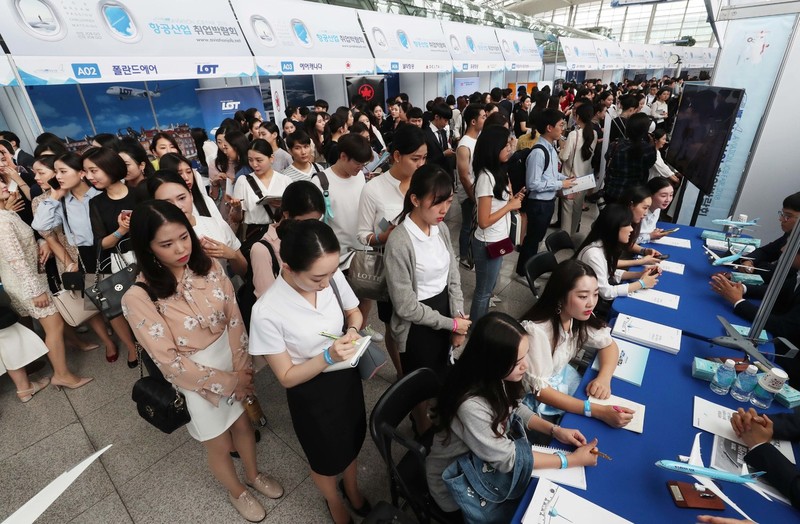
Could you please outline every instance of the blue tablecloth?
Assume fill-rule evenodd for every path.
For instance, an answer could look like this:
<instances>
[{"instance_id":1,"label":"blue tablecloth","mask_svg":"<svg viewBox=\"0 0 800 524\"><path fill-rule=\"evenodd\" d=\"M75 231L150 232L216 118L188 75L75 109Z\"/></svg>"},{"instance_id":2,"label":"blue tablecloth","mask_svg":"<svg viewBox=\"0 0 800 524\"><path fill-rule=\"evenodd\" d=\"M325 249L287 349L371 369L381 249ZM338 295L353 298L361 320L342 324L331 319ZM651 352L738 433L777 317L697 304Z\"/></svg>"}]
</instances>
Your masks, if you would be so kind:
<instances>
[{"instance_id":1,"label":"blue tablecloth","mask_svg":"<svg viewBox=\"0 0 800 524\"><path fill-rule=\"evenodd\" d=\"M733 324L751 325L733 312L732 306L709 287L710 275L723 271L730 271L730 268L712 266L702 246L704 242L700 236L704 229L681 225L679 230L670 237L689 239L692 245L690 249L657 244L647 244L662 253L670 255L669 261L684 264L685 268L683 275L663 272L655 289L680 296L679 306L677 310L645 302L628 297L616 298L612 305L612 316L622 313L649 320L680 329L687 335L703 339L709 339L726 334L716 316L721 315ZM660 223L658 227L667 228L675 225Z\"/></svg>"},{"instance_id":2,"label":"blue tablecloth","mask_svg":"<svg viewBox=\"0 0 800 524\"><path fill-rule=\"evenodd\" d=\"M651 349L641 388L614 378L612 382L612 394L646 405L643 434L612 428L600 421L568 413L561 423L564 427L577 428L589 439L599 438L598 448L612 457L612 461L599 459L597 467L586 468L587 491L569 487L571 491L635 523L694 524L696 515L709 514L741 518L734 510L727 508L723 511L683 509L675 506L666 486L668 480L694 482L691 477L659 468L654 463L661 459L677 460L677 455L689 455L697 429L692 425L693 399L698 396L733 409L750 406L739 402L729 396L719 396L710 391L708 382L691 377L691 365L694 356L735 356L741 354L691 337L683 337L682 349L676 356ZM779 502L769 502L743 485L719 482L720 486L731 499L751 517L762 524L800 522L800 512ZM535 489L537 479L533 479L512 522L520 522ZM700 440L704 465L709 466L713 435L703 432ZM597 374L589 368L576 395L585 400L585 386ZM786 408L775 403L768 413L787 412ZM795 443L795 456L800 460L800 450Z\"/></svg>"}]
</instances>

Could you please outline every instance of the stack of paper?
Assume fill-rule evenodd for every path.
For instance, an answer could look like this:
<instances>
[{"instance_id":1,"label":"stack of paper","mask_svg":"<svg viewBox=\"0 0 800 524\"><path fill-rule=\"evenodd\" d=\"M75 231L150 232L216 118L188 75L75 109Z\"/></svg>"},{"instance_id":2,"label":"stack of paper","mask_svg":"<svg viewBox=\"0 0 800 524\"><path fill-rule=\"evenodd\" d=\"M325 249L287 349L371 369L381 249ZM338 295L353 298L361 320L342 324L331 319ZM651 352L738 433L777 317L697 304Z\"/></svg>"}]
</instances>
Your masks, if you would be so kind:
<instances>
[{"instance_id":1,"label":"stack of paper","mask_svg":"<svg viewBox=\"0 0 800 524\"><path fill-rule=\"evenodd\" d=\"M592 397L589 398L590 402L600 405L613 406L617 406L627 408L635 412L632 420L627 425L622 427L623 429L642 434L643 430L645 411L646 407L644 405L613 395L612 395L607 399L602 400Z\"/></svg>"},{"instance_id":2,"label":"stack of paper","mask_svg":"<svg viewBox=\"0 0 800 524\"><path fill-rule=\"evenodd\" d=\"M640 289L628 295L629 299L630 298L678 310L680 299L679 295L664 292L654 289Z\"/></svg>"},{"instance_id":3,"label":"stack of paper","mask_svg":"<svg viewBox=\"0 0 800 524\"><path fill-rule=\"evenodd\" d=\"M614 339L619 349L619 358L613 376L627 382L637 386L641 386L649 354L650 349L646 347L621 339ZM599 356L595 358L592 368L594 370L599 371L600 367L600 361Z\"/></svg>"},{"instance_id":4,"label":"stack of paper","mask_svg":"<svg viewBox=\"0 0 800 524\"><path fill-rule=\"evenodd\" d=\"M626 314L620 314L617 318L611 334L617 337L652 348L658 349L673 354L677 354L680 350L682 331L679 329L634 317Z\"/></svg>"},{"instance_id":5,"label":"stack of paper","mask_svg":"<svg viewBox=\"0 0 800 524\"><path fill-rule=\"evenodd\" d=\"M575 178L576 185L562 190L562 195L567 195L580 192L585 191L596 188L596 180L594 174L590 173L590 174L583 176Z\"/></svg>"},{"instance_id":6,"label":"stack of paper","mask_svg":"<svg viewBox=\"0 0 800 524\"><path fill-rule=\"evenodd\" d=\"M522 524L531 524L567 522L575 524L582 523L605 524L632 524L632 523L605 509L545 479L540 479L529 505L522 520Z\"/></svg>"},{"instance_id":7,"label":"stack of paper","mask_svg":"<svg viewBox=\"0 0 800 524\"><path fill-rule=\"evenodd\" d=\"M676 274L683 275L685 267L684 264L679 263L666 260L662 260L658 265L663 271Z\"/></svg>"},{"instance_id":8,"label":"stack of paper","mask_svg":"<svg viewBox=\"0 0 800 524\"><path fill-rule=\"evenodd\" d=\"M532 476L542 479L547 479L560 484L577 488L583 490L587 490L587 485L585 471L585 467L582 466L578 467L570 467L566 469L533 469ZM532 445L532 451L547 454L553 454L557 451L562 451L555 448L536 445ZM564 452L568 455L572 452Z\"/></svg>"}]
</instances>

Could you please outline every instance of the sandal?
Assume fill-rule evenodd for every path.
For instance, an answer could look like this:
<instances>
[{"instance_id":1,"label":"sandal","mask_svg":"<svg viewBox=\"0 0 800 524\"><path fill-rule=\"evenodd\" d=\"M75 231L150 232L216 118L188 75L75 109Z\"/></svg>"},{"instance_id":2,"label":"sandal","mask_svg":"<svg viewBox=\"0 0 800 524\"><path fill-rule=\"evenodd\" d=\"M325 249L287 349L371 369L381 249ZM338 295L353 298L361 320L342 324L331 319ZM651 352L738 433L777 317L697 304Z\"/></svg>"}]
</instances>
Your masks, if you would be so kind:
<instances>
[{"instance_id":1,"label":"sandal","mask_svg":"<svg viewBox=\"0 0 800 524\"><path fill-rule=\"evenodd\" d=\"M50 384L50 377L46 377L37 381L32 381L31 383L32 387L29 389L16 392L18 397L22 403L27 403L32 399L34 395L41 391L45 388Z\"/></svg>"}]
</instances>

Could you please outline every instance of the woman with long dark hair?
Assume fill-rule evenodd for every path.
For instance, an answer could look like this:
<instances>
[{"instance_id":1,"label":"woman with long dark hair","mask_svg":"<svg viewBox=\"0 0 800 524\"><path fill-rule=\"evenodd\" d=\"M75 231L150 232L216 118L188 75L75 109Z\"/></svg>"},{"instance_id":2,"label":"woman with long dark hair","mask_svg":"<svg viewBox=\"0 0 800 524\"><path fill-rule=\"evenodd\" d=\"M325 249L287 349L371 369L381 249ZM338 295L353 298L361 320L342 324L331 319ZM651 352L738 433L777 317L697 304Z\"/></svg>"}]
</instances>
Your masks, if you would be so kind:
<instances>
[{"instance_id":1,"label":"woman with long dark hair","mask_svg":"<svg viewBox=\"0 0 800 524\"><path fill-rule=\"evenodd\" d=\"M351 517L337 490L336 476L342 475L339 487L355 513L365 517L372 508L358 489L356 459L362 447L366 432L366 413L361 379L356 368L325 372L329 365L351 358L355 350L353 342L359 338L358 332L363 320L358 307L358 301L338 267L340 246L335 234L329 226L319 220L283 220L277 229L280 240L281 272L273 284L258 300L253 308L250 329L250 351L252 355L263 355L281 385L285 388L293 428L309 463L313 482L325 498L333 520L339 524L350 522ZM339 336L333 341L320 335L323 331Z\"/></svg>"},{"instance_id":2,"label":"woman with long dark hair","mask_svg":"<svg viewBox=\"0 0 800 524\"><path fill-rule=\"evenodd\" d=\"M288 151L284 140L280 135L280 131L278 127L274 122L267 121L261 123L258 130L257 136L254 136L251 142L258 138L267 141L272 148L273 152L272 166L275 171L282 173L288 166L292 164L292 157Z\"/></svg>"},{"instance_id":3,"label":"woman with long dark hair","mask_svg":"<svg viewBox=\"0 0 800 524\"><path fill-rule=\"evenodd\" d=\"M181 150L176 140L173 135L163 132L158 132L153 137L151 141L150 148L151 153L156 157L152 162L155 170L159 170L159 160L164 154L171 153L181 153Z\"/></svg>"},{"instance_id":4,"label":"woman with long dark hair","mask_svg":"<svg viewBox=\"0 0 800 524\"><path fill-rule=\"evenodd\" d=\"M152 200L137 206L131 218L131 233L139 267L138 285L132 286L122 299L123 313L142 345L166 378L184 394L191 419L187 426L190 435L205 446L212 475L227 489L230 502L245 519L255 523L266 516L264 508L253 496L245 484L269 498L280 498L284 490L277 481L258 471L254 432L241 402L254 392L252 360L247 352L248 342L232 285L219 263L206 255L185 214L170 202ZM243 485L228 452L235 446L241 457L246 480Z\"/></svg>"},{"instance_id":5,"label":"woman with long dark hair","mask_svg":"<svg viewBox=\"0 0 800 524\"><path fill-rule=\"evenodd\" d=\"M326 129L326 124L324 116L320 113L312 112L305 118L303 129L310 138L313 146L313 156L311 161L320 164L327 164L325 157Z\"/></svg>"},{"instance_id":6,"label":"woman with long dark hair","mask_svg":"<svg viewBox=\"0 0 800 524\"><path fill-rule=\"evenodd\" d=\"M216 136L219 151L213 165L209 165L210 196L214 199L221 214L235 232L239 229L242 219L242 208L240 200L233 197L234 186L238 173L245 169L249 169L247 158L248 141L243 133L232 128L221 126L218 130Z\"/></svg>"},{"instance_id":7,"label":"woman with long dark hair","mask_svg":"<svg viewBox=\"0 0 800 524\"><path fill-rule=\"evenodd\" d=\"M621 427L632 419L631 413L616 411L609 406L593 405L573 397L580 380L579 374L569 363L584 348L598 350L600 366L598 376L587 385L586 395L600 399L607 399L611 393L611 379L619 357L619 350L611 335L608 326L593 313L598 301L598 282L595 272L589 265L577 260L568 260L561 263L553 272L540 298L526 316L527 321L522 323L529 336L528 370L524 382L531 395L529 406L546 415L556 415L565 411L598 418L612 426Z\"/></svg>"},{"instance_id":8,"label":"woman with long dark hair","mask_svg":"<svg viewBox=\"0 0 800 524\"><path fill-rule=\"evenodd\" d=\"M593 105L587 103L580 106L575 110L576 126L568 135L566 141L559 151L559 157L562 162L562 173L571 178L584 176L592 173L592 159L598 139L592 125L592 119L594 115ZM580 224L585 196L585 191L568 195L562 199L561 216L561 228L572 236L577 232Z\"/></svg>"},{"instance_id":9,"label":"woman with long dark hair","mask_svg":"<svg viewBox=\"0 0 800 524\"><path fill-rule=\"evenodd\" d=\"M404 201L404 206L396 227L389 237L385 254L386 279L393 308L391 331L398 348L403 373L407 374L422 367L432 368L442 379L446 374L449 348L461 346L472 322L463 313L463 298L457 262L451 246L448 229L443 221L452 203L453 191L451 176L436 165L428 164L416 170L412 177ZM426 402L414 408L413 418L418 433L423 434L431 425L426 412Z\"/></svg>"},{"instance_id":10,"label":"woman with long dark hair","mask_svg":"<svg viewBox=\"0 0 800 524\"><path fill-rule=\"evenodd\" d=\"M456 522L459 508L442 478L442 473L459 456L470 452L493 468L504 473L513 471L517 458L517 448L509 436L512 417L519 417L526 429L550 435L562 443L580 447L569 455L532 452L530 446L525 447L527 453L532 453L533 468L559 468L596 465L598 457L590 452L598 444L596 439L588 443L580 431L560 427L537 416L521 402L524 393L523 380L527 373L529 352L537 349L529 346L529 338L520 323L505 313L491 312L478 321L462 354L447 376L437 400L435 414L437 433L426 461L427 483L433 498L442 510L452 514ZM517 501L508 501L516 507Z\"/></svg>"},{"instance_id":11,"label":"woman with long dark hair","mask_svg":"<svg viewBox=\"0 0 800 524\"><path fill-rule=\"evenodd\" d=\"M633 230L625 249L628 255L618 260L616 268L623 270L635 266L653 264L659 264L661 253L654 248L645 248L637 243L643 220L649 211L652 201L652 196L650 192L645 186L637 184L629 188L618 203L628 207L631 211Z\"/></svg>"},{"instance_id":12,"label":"woman with long dark hair","mask_svg":"<svg viewBox=\"0 0 800 524\"><path fill-rule=\"evenodd\" d=\"M197 172L192 169L191 162L182 155L175 153L168 153L160 159L161 170L171 171L178 174L182 179L192 195L194 208L198 214L207 217L211 216L222 217L215 203L211 198L204 190L201 178Z\"/></svg>"},{"instance_id":13,"label":"woman with long dark hair","mask_svg":"<svg viewBox=\"0 0 800 524\"><path fill-rule=\"evenodd\" d=\"M119 149L118 153L126 165L127 171L125 178L125 184L128 188L133 189L137 188L148 178L152 176L155 172L152 164L149 160L146 151L139 141L132 137L123 137L120 141ZM136 195L138 199L142 190L138 190Z\"/></svg>"},{"instance_id":14,"label":"woman with long dark hair","mask_svg":"<svg viewBox=\"0 0 800 524\"><path fill-rule=\"evenodd\" d=\"M639 244L650 242L662 238L667 234L664 230L657 227L657 222L662 219L661 213L669 208L674 196L674 188L668 179L660 177L650 179L646 186L651 195L651 205L646 214L641 220L637 242Z\"/></svg>"},{"instance_id":15,"label":"woman with long dark hair","mask_svg":"<svg viewBox=\"0 0 800 524\"><path fill-rule=\"evenodd\" d=\"M575 257L590 266L596 275L599 287L599 296L605 301L609 302L618 297L625 297L635 291L654 287L658 282L659 271L657 265L648 265L640 272L625 271L617 267L623 251L627 246L632 232L632 213L630 209L618 204L610 204L602 210ZM607 310L609 304L603 306ZM629 283L623 281L633 280Z\"/></svg>"},{"instance_id":16,"label":"woman with long dark hair","mask_svg":"<svg viewBox=\"0 0 800 524\"><path fill-rule=\"evenodd\" d=\"M498 278L503 260L502 256L492 258L489 252L489 245L508 239L511 225L511 214L521 208L525 193L524 189L514 195L505 165L513 153L512 146L513 139L508 129L502 126L487 126L479 135L474 149L472 165L475 176L474 194L477 205L477 227L474 233L474 242L472 246L476 277L475 292L470 310L470 319L475 322L488 311L490 299Z\"/></svg>"}]
</instances>

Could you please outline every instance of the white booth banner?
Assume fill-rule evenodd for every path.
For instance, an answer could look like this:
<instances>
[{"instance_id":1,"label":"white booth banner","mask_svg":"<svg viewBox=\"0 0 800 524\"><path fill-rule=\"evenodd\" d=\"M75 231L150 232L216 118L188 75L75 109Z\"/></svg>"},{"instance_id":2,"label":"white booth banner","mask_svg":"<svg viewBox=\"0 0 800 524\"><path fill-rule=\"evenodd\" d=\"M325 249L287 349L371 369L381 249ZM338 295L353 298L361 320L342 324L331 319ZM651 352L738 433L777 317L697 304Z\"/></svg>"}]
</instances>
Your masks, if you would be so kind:
<instances>
[{"instance_id":1,"label":"white booth banner","mask_svg":"<svg viewBox=\"0 0 800 524\"><path fill-rule=\"evenodd\" d=\"M494 28L467 24L447 21L442 21L441 25L453 62L453 72L500 71L505 70L505 60L499 43Z\"/></svg>"},{"instance_id":2,"label":"white booth banner","mask_svg":"<svg viewBox=\"0 0 800 524\"><path fill-rule=\"evenodd\" d=\"M625 68L625 61L622 50L619 43L614 41L605 41L595 40L593 42L596 52L597 59L601 70L616 70Z\"/></svg>"},{"instance_id":3,"label":"white booth banner","mask_svg":"<svg viewBox=\"0 0 800 524\"><path fill-rule=\"evenodd\" d=\"M716 59L717 48L708 48L686 47L684 51L683 60L684 68L692 68L696 69L713 67Z\"/></svg>"},{"instance_id":4,"label":"white booth banner","mask_svg":"<svg viewBox=\"0 0 800 524\"><path fill-rule=\"evenodd\" d=\"M374 55L378 73L417 72L437 72L450 73L454 67L439 20L433 19L359 10L358 15Z\"/></svg>"},{"instance_id":5,"label":"white booth banner","mask_svg":"<svg viewBox=\"0 0 800 524\"><path fill-rule=\"evenodd\" d=\"M659 44L640 44L644 47L645 53L645 57L647 65L647 69L661 69L668 66L669 62L668 62L670 54L669 52L669 48L663 46Z\"/></svg>"},{"instance_id":6,"label":"white booth banner","mask_svg":"<svg viewBox=\"0 0 800 524\"><path fill-rule=\"evenodd\" d=\"M0 30L23 80L26 85L179 79L254 75L252 56L227 0L212 0L201 2L190 0L141 0L124 2L117 0L71 0L67 2L55 2L40 0L0 0L6 4L5 16L0 17Z\"/></svg>"},{"instance_id":7,"label":"white booth banner","mask_svg":"<svg viewBox=\"0 0 800 524\"><path fill-rule=\"evenodd\" d=\"M648 62L647 57L648 49L645 44L637 43L619 43L623 56L625 69L637 70L638 69L647 69Z\"/></svg>"},{"instance_id":8,"label":"white booth banner","mask_svg":"<svg viewBox=\"0 0 800 524\"><path fill-rule=\"evenodd\" d=\"M0 86L13 86L18 85L13 69L10 63L7 55L0 58Z\"/></svg>"},{"instance_id":9,"label":"white booth banner","mask_svg":"<svg viewBox=\"0 0 800 524\"><path fill-rule=\"evenodd\" d=\"M232 0L231 2L245 36L255 56L259 75L350 74L354 75L375 74L375 63L357 17L356 11L352 9L317 3L287 0Z\"/></svg>"},{"instance_id":10,"label":"white booth banner","mask_svg":"<svg viewBox=\"0 0 800 524\"><path fill-rule=\"evenodd\" d=\"M564 37L560 37L559 42L562 48L566 64L566 68L569 70L586 71L591 70L600 70L598 63L596 50L592 39L581 39Z\"/></svg>"},{"instance_id":11,"label":"white booth banner","mask_svg":"<svg viewBox=\"0 0 800 524\"><path fill-rule=\"evenodd\" d=\"M527 32L496 28L495 31L503 55L505 59L505 67L507 71L537 71L543 69L543 62L533 35L532 33Z\"/></svg>"}]
</instances>

